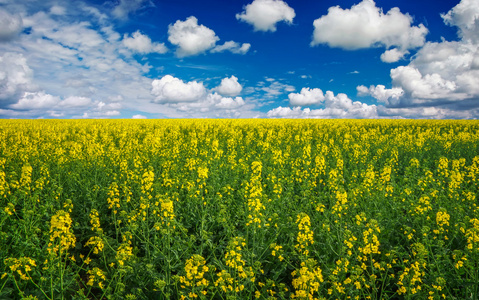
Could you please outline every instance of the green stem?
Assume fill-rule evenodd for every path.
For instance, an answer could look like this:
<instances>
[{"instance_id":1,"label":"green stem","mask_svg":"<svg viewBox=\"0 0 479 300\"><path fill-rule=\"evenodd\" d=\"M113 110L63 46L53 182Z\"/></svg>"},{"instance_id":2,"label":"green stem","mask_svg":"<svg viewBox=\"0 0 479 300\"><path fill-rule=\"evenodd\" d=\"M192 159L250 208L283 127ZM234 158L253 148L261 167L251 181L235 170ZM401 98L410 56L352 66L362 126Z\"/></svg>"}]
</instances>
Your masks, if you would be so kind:
<instances>
[{"instance_id":1,"label":"green stem","mask_svg":"<svg viewBox=\"0 0 479 300\"><path fill-rule=\"evenodd\" d=\"M13 278L15 285L17 288L21 296L23 297L23 294L25 293L23 293L18 285L18 284L14 276L13 277Z\"/></svg>"},{"instance_id":2,"label":"green stem","mask_svg":"<svg viewBox=\"0 0 479 300\"><path fill-rule=\"evenodd\" d=\"M30 280L33 285L35 285L36 288L42 292L42 293L46 298L47 299L51 300L52 299L48 297L42 288L37 285L31 278L30 274L26 271L26 273L28 276L29 278L30 276ZM3 286L2 287L3 289Z\"/></svg>"},{"instance_id":3,"label":"green stem","mask_svg":"<svg viewBox=\"0 0 479 300\"><path fill-rule=\"evenodd\" d=\"M60 278L61 290L60 288L61 295L61 299L64 299L63 288L63 273L64 273L62 260L61 258L62 256L60 252L60 258L58 264L59 264L60 274Z\"/></svg>"}]
</instances>

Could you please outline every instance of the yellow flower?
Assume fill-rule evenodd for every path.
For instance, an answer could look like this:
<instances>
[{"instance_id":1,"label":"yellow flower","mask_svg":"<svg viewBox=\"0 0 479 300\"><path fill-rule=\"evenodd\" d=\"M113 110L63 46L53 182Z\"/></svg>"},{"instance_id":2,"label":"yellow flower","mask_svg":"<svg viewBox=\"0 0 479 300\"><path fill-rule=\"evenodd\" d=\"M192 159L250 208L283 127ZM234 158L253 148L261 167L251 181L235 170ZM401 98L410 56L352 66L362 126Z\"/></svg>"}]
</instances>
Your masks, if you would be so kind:
<instances>
[{"instance_id":1,"label":"yellow flower","mask_svg":"<svg viewBox=\"0 0 479 300\"><path fill-rule=\"evenodd\" d=\"M93 248L93 253L96 254L103 251L104 245L103 241L100 237L96 236L92 236L94 237L90 237L90 238L85 245L86 246L92 246Z\"/></svg>"},{"instance_id":2,"label":"yellow flower","mask_svg":"<svg viewBox=\"0 0 479 300\"><path fill-rule=\"evenodd\" d=\"M93 286L96 282L100 288L103 289L103 283L106 279L106 277L103 271L100 269L96 267L94 267L94 268L87 271L87 274L89 279L86 285Z\"/></svg>"},{"instance_id":3,"label":"yellow flower","mask_svg":"<svg viewBox=\"0 0 479 300\"><path fill-rule=\"evenodd\" d=\"M52 218L50 224L50 242L47 249L49 253L54 254L60 253L61 254L67 251L75 246L76 239L75 235L71 231L72 219L70 218L70 214L62 210L58 210Z\"/></svg>"},{"instance_id":4,"label":"yellow flower","mask_svg":"<svg viewBox=\"0 0 479 300\"><path fill-rule=\"evenodd\" d=\"M299 231L297 237L297 243L295 246L299 251L305 255L309 254L309 250L307 250L307 247L313 244L314 244L313 231L309 228L311 228L311 225L309 216L305 213L300 213L299 215L298 213L296 224L297 222Z\"/></svg>"}]
</instances>

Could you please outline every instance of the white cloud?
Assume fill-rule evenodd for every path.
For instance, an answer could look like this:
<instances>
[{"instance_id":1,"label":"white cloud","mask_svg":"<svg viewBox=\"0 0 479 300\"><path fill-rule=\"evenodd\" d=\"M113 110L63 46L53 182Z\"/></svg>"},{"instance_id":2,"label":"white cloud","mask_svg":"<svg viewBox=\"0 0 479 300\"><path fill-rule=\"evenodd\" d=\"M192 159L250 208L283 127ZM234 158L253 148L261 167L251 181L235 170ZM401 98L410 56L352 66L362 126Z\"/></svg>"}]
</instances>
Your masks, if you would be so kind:
<instances>
[{"instance_id":1,"label":"white cloud","mask_svg":"<svg viewBox=\"0 0 479 300\"><path fill-rule=\"evenodd\" d=\"M152 43L151 39L146 35L139 32L141 31L136 31L130 38L126 33L123 38L123 44L128 48L136 52L143 54L153 53L153 52L161 54L166 53L168 50L164 43Z\"/></svg>"},{"instance_id":2,"label":"white cloud","mask_svg":"<svg viewBox=\"0 0 479 300\"><path fill-rule=\"evenodd\" d=\"M13 15L4 10L0 8L0 42L9 40L17 36L21 32L23 28L23 24L22 19L19 15Z\"/></svg>"},{"instance_id":3,"label":"white cloud","mask_svg":"<svg viewBox=\"0 0 479 300\"><path fill-rule=\"evenodd\" d=\"M240 44L236 42L232 41L227 41L229 42L226 42L222 45L218 45L212 49L211 50L212 53L220 52L229 51L235 54L246 54L249 50L251 46L251 44L247 43Z\"/></svg>"},{"instance_id":4,"label":"white cloud","mask_svg":"<svg viewBox=\"0 0 479 300\"><path fill-rule=\"evenodd\" d=\"M303 106L320 104L325 98L323 93L321 89L317 88L309 89L311 88L302 88L300 93L290 93L288 96L290 105L295 106Z\"/></svg>"},{"instance_id":5,"label":"white cloud","mask_svg":"<svg viewBox=\"0 0 479 300\"><path fill-rule=\"evenodd\" d=\"M208 50L213 48L219 39L216 35L214 31L203 25L198 25L197 17L191 16L184 21L177 20L173 25L169 25L168 33L169 35L168 40L174 45L178 46L177 52L177 56L182 57L196 55L206 52Z\"/></svg>"},{"instance_id":6,"label":"white cloud","mask_svg":"<svg viewBox=\"0 0 479 300\"><path fill-rule=\"evenodd\" d=\"M417 68L410 66L401 66L392 70L391 71L391 77L394 85L401 87L417 102L425 102L429 100L444 99L457 99L463 98L467 95L460 93L456 93L457 87L456 82L442 78L440 74L435 73L423 75Z\"/></svg>"},{"instance_id":7,"label":"white cloud","mask_svg":"<svg viewBox=\"0 0 479 300\"><path fill-rule=\"evenodd\" d=\"M117 116L121 114L120 109L122 108L122 104L117 102L110 103L106 103L102 101L96 101L91 108L86 114L90 117L106 117Z\"/></svg>"},{"instance_id":8,"label":"white cloud","mask_svg":"<svg viewBox=\"0 0 479 300\"><path fill-rule=\"evenodd\" d=\"M322 109L315 109L296 107L291 108L289 107L279 107L271 110L267 112L267 117L274 118L322 118L326 119L333 118L377 118L378 116L377 107L373 105L372 106L362 103L358 102L354 102L354 104L349 110L344 108L333 107L329 107Z\"/></svg>"},{"instance_id":9,"label":"white cloud","mask_svg":"<svg viewBox=\"0 0 479 300\"><path fill-rule=\"evenodd\" d=\"M417 117L429 117L430 112L436 113L441 117L453 118L458 117L471 118L479 106L479 86L477 82L479 74L479 6L476 0L463 0L443 16L445 24L458 27L458 34L461 39L456 41L427 42L412 58L408 65L395 68L390 71L393 89L387 90L380 85L368 87L358 87L359 94L369 94L386 104L385 113L387 115L396 113L402 116ZM418 110L417 115L406 110L410 108ZM387 110L393 106L396 110Z\"/></svg>"},{"instance_id":10,"label":"white cloud","mask_svg":"<svg viewBox=\"0 0 479 300\"><path fill-rule=\"evenodd\" d=\"M120 0L118 5L113 9L112 14L117 18L122 19L126 19L130 13L133 13L145 6L144 3L149 3L150 7L152 5L149 0Z\"/></svg>"},{"instance_id":11,"label":"white cloud","mask_svg":"<svg viewBox=\"0 0 479 300\"><path fill-rule=\"evenodd\" d=\"M65 15L66 13L66 8L62 6L56 5L55 5L50 8L50 13L54 15Z\"/></svg>"},{"instance_id":12,"label":"white cloud","mask_svg":"<svg viewBox=\"0 0 479 300\"><path fill-rule=\"evenodd\" d=\"M60 102L60 98L51 95L44 92L33 92L35 93L26 92L22 98L16 103L9 106L14 109L25 110L33 110L38 109L49 108L53 107Z\"/></svg>"},{"instance_id":13,"label":"white cloud","mask_svg":"<svg viewBox=\"0 0 479 300\"><path fill-rule=\"evenodd\" d=\"M59 105L61 107L72 108L85 107L89 106L92 102L90 98L84 97L72 96L70 97L69 97L60 102Z\"/></svg>"},{"instance_id":14,"label":"white cloud","mask_svg":"<svg viewBox=\"0 0 479 300\"><path fill-rule=\"evenodd\" d=\"M197 101L193 102L185 102L181 103L169 104L174 107L178 110L192 117L205 116L223 117L232 116L237 116L241 115L239 110L245 107L245 101L240 97L231 98L227 97L223 97L216 93L209 93ZM222 110L220 115L218 109Z\"/></svg>"},{"instance_id":15,"label":"white cloud","mask_svg":"<svg viewBox=\"0 0 479 300\"><path fill-rule=\"evenodd\" d=\"M403 58L403 57L409 53L409 51L403 50L398 50L397 48L393 48L384 52L380 57L381 61L388 63L393 63L398 61Z\"/></svg>"},{"instance_id":16,"label":"white cloud","mask_svg":"<svg viewBox=\"0 0 479 300\"><path fill-rule=\"evenodd\" d=\"M277 23L282 21L291 24L295 16L295 11L285 2L281 0L254 0L253 2L245 6L243 13L235 15L237 19L253 25L255 31L270 31L275 32Z\"/></svg>"},{"instance_id":17,"label":"white cloud","mask_svg":"<svg viewBox=\"0 0 479 300\"><path fill-rule=\"evenodd\" d=\"M155 101L159 103L170 103L193 102L197 101L203 98L206 94L206 90L203 84L195 81L191 81L186 83L179 79L170 75L166 75L159 80L157 79L153 80L152 85L152 89L151 93L155 96Z\"/></svg>"},{"instance_id":18,"label":"white cloud","mask_svg":"<svg viewBox=\"0 0 479 300\"><path fill-rule=\"evenodd\" d=\"M429 107L397 108L387 108L383 106L378 106L378 116L381 118L411 118L418 119L416 118L439 119L466 119L477 118L479 111L478 109L466 110L455 110L446 108L436 107Z\"/></svg>"},{"instance_id":19,"label":"white cloud","mask_svg":"<svg viewBox=\"0 0 479 300\"><path fill-rule=\"evenodd\" d=\"M132 119L147 119L147 117L143 115L139 114L136 114L132 116Z\"/></svg>"},{"instance_id":20,"label":"white cloud","mask_svg":"<svg viewBox=\"0 0 479 300\"><path fill-rule=\"evenodd\" d=\"M31 81L32 81L33 73L32 69L28 66L26 58L22 54L7 52L0 56L0 100L11 102L21 96L26 91L30 91L33 87Z\"/></svg>"},{"instance_id":21,"label":"white cloud","mask_svg":"<svg viewBox=\"0 0 479 300\"><path fill-rule=\"evenodd\" d=\"M94 104L90 98L73 96L67 98L62 101L60 97L49 94L44 91L40 91L38 92L25 92L23 96L18 101L18 102L9 106L10 108L20 110L33 111L37 112L46 111L51 116L55 117L64 115L64 112L72 112L93 107L98 106L98 102ZM106 104L99 101L101 109L103 106L116 108L120 108L122 106Z\"/></svg>"},{"instance_id":22,"label":"white cloud","mask_svg":"<svg viewBox=\"0 0 479 300\"><path fill-rule=\"evenodd\" d=\"M358 96L365 96L370 95L379 101L388 104L396 105L399 101L399 98L404 95L404 89L396 87L390 89L386 89L384 85L378 85L376 86L372 85L368 88L362 85L361 86L357 86Z\"/></svg>"},{"instance_id":23,"label":"white cloud","mask_svg":"<svg viewBox=\"0 0 479 300\"><path fill-rule=\"evenodd\" d=\"M479 38L479 31L477 30L479 26L479 4L477 0L463 0L447 13L441 15L447 25L459 27L459 35L465 39L472 39L477 42Z\"/></svg>"},{"instance_id":24,"label":"white cloud","mask_svg":"<svg viewBox=\"0 0 479 300\"><path fill-rule=\"evenodd\" d=\"M302 111L300 107L293 107L295 108L285 107L280 106L278 107L273 109L267 112L267 117L272 118L297 118L301 116L302 115Z\"/></svg>"},{"instance_id":25,"label":"white cloud","mask_svg":"<svg viewBox=\"0 0 479 300\"><path fill-rule=\"evenodd\" d=\"M328 91L322 96L321 105L325 108L315 109L306 108L302 109L299 105L292 108L288 107L278 107L267 112L267 117L280 118L376 118L378 115L376 105L369 105L356 101L353 102L346 94L342 93L335 95L332 91ZM304 93L300 94L295 94L296 96L307 95L311 92L303 88ZM320 89L313 89L314 93L316 93L319 100L319 94ZM306 99L300 97L304 102L306 102ZM310 99L315 98L310 95Z\"/></svg>"},{"instance_id":26,"label":"white cloud","mask_svg":"<svg viewBox=\"0 0 479 300\"><path fill-rule=\"evenodd\" d=\"M234 99L229 97L221 97L221 100L220 98L218 103L217 100L215 106L222 109L235 109L245 104L245 102L242 97L235 97Z\"/></svg>"},{"instance_id":27,"label":"white cloud","mask_svg":"<svg viewBox=\"0 0 479 300\"><path fill-rule=\"evenodd\" d=\"M250 114L251 105L247 105L245 101L242 97L224 97L216 92L218 88L207 90L202 84L195 81L184 82L180 79L167 75L158 80L154 80L152 84L152 94L156 96L156 103L163 104L180 112L182 116L195 117L207 116L214 117L237 117ZM226 90L233 92L233 89L236 88L235 92L239 92L237 88L228 84L237 83L237 79L234 75L230 78L226 78Z\"/></svg>"},{"instance_id":28,"label":"white cloud","mask_svg":"<svg viewBox=\"0 0 479 300\"><path fill-rule=\"evenodd\" d=\"M231 76L230 78L226 78L222 79L220 84L215 90L222 95L229 96L235 96L241 93L242 89L242 85L238 82L238 78L235 76Z\"/></svg>"},{"instance_id":29,"label":"white cloud","mask_svg":"<svg viewBox=\"0 0 479 300\"><path fill-rule=\"evenodd\" d=\"M18 11L22 16L24 26L29 28L29 33L5 43L0 43L0 93L1 107L5 108L11 105L11 110L22 109L22 116L36 117L60 115L67 117L74 115L82 115L86 110L90 116L114 114L115 108L108 112L92 111L93 101L89 104L87 99L94 99L108 104L112 96L122 95L126 100L123 107L142 109L144 103L152 100L151 89L151 80L144 75L151 68L146 64L142 65L133 58L122 43L121 36L113 28L107 17L98 12L98 18L90 13L90 8L81 2L61 2L69 14L59 15L60 11L47 13L52 6L46 3L44 9L39 9L40 2L24 2L24 6L11 8L12 11ZM66 99L47 109L48 103L53 103L52 98L57 99ZM96 11L92 8L92 13Z\"/></svg>"},{"instance_id":30,"label":"white cloud","mask_svg":"<svg viewBox=\"0 0 479 300\"><path fill-rule=\"evenodd\" d=\"M392 63L393 58L397 60L401 58L400 54L405 55L408 49L420 47L425 44L425 36L428 32L427 28L422 24L415 26L411 26L413 20L410 15L401 13L398 7L393 8L384 14L382 10L376 6L374 0L364 0L358 4L351 7L351 9L343 9L338 6L330 7L327 14L315 20L313 24L314 26L313 39L310 45L326 44L332 47L337 47L350 50L382 46L388 48L397 46L398 50L384 54L383 59Z\"/></svg>"}]
</instances>

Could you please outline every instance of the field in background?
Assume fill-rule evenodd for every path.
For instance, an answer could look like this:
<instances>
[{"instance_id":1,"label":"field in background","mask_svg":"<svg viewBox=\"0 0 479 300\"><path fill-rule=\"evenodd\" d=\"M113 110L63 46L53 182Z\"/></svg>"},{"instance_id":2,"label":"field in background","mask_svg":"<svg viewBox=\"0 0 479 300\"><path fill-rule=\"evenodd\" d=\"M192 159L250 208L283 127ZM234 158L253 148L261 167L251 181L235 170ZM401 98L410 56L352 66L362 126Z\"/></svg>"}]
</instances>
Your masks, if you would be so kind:
<instances>
[{"instance_id":1,"label":"field in background","mask_svg":"<svg viewBox=\"0 0 479 300\"><path fill-rule=\"evenodd\" d=\"M0 128L0 298L29 299L401 299L478 299L479 279L479 121L311 120L93 120L72 121L52 120L1 120Z\"/></svg>"}]
</instances>

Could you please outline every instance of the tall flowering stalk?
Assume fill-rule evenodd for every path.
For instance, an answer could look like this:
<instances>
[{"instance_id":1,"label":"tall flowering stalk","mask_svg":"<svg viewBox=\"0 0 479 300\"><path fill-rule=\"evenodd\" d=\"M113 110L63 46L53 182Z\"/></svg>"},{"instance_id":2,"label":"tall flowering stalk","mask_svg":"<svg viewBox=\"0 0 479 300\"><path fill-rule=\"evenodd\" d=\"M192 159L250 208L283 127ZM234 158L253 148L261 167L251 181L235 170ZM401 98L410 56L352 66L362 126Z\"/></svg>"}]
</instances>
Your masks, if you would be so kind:
<instances>
[{"instance_id":1,"label":"tall flowering stalk","mask_svg":"<svg viewBox=\"0 0 479 300\"><path fill-rule=\"evenodd\" d=\"M233 295L238 296L245 288L245 284L250 284L255 282L256 278L253 270L251 266L247 266L243 254L244 249L246 246L246 240L242 237L234 237L230 243L224 257L227 268L217 273L217 279L214 284L222 292L228 295Z\"/></svg>"},{"instance_id":2,"label":"tall flowering stalk","mask_svg":"<svg viewBox=\"0 0 479 300\"><path fill-rule=\"evenodd\" d=\"M314 233L311 227L310 217L305 213L298 214L296 222L299 230L296 239L297 243L296 243L295 247L299 253L307 257L309 253L310 246L314 244L314 239L313 235Z\"/></svg>"},{"instance_id":3,"label":"tall flowering stalk","mask_svg":"<svg viewBox=\"0 0 479 300\"><path fill-rule=\"evenodd\" d=\"M180 299L192 299L196 298L205 299L208 293L207 287L208 288L210 282L205 277L208 273L210 269L206 264L205 259L201 255L195 254L188 259L186 261L184 269L186 274L179 277L180 287L182 289Z\"/></svg>"},{"instance_id":4,"label":"tall flowering stalk","mask_svg":"<svg viewBox=\"0 0 479 300\"><path fill-rule=\"evenodd\" d=\"M75 257L69 255L69 250L75 247L76 238L72 231L72 220L70 216L70 213L63 210L59 210L52 217L50 223L50 231L49 229L50 236L47 248L48 254L48 259L43 263L47 266L44 267L50 271L51 298L54 298L54 290L53 285L54 281L57 281L57 276L59 276L60 291L63 299L63 292L65 288L64 276L67 268L67 260L75 261Z\"/></svg>"},{"instance_id":5,"label":"tall flowering stalk","mask_svg":"<svg viewBox=\"0 0 479 300\"><path fill-rule=\"evenodd\" d=\"M262 163L258 161L253 162L251 167L252 173L250 181L246 184L246 194L248 209L248 214L246 226L253 226L256 228L260 228L263 226L268 226L270 225L265 223L263 212L266 209L262 202L263 192L261 177L262 169Z\"/></svg>"}]
</instances>

